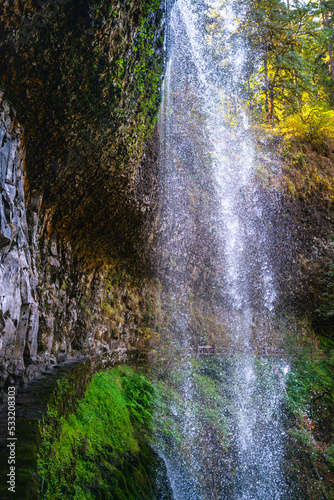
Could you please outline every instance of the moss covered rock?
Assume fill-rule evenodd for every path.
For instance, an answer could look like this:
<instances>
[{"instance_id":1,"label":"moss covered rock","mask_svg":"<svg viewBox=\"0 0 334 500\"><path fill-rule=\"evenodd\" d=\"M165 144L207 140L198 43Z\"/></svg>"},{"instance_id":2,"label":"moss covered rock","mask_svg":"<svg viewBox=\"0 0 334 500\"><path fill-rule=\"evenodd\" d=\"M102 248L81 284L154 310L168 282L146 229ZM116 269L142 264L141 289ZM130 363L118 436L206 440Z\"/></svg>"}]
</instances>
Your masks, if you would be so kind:
<instances>
[{"instance_id":1,"label":"moss covered rock","mask_svg":"<svg viewBox=\"0 0 334 500\"><path fill-rule=\"evenodd\" d=\"M42 444L40 449L39 472L43 498L49 499L66 498L84 499L107 498L118 500L135 500L160 498L159 488L165 489L163 498L171 498L167 478L160 485L156 478L159 471L166 475L163 463L150 446L150 431L152 424L155 393L153 385L142 375L128 367L119 367L108 371L95 374L76 410L65 418L61 410L62 400L56 401L50 407L44 423Z\"/></svg>"},{"instance_id":2,"label":"moss covered rock","mask_svg":"<svg viewBox=\"0 0 334 500\"><path fill-rule=\"evenodd\" d=\"M55 0L46 2L1 2L0 27L0 86L5 90L5 97L17 111L17 118L25 128L26 162L30 192L42 192L44 206L52 209L54 226L60 231L69 233L78 252L109 255L116 252L128 257L140 247L139 239L148 207L141 207L138 200L139 180L145 177L145 167L139 167L145 147L154 127L159 101L163 54L162 10L159 0L131 1L78 0L74 1Z\"/></svg>"}]
</instances>

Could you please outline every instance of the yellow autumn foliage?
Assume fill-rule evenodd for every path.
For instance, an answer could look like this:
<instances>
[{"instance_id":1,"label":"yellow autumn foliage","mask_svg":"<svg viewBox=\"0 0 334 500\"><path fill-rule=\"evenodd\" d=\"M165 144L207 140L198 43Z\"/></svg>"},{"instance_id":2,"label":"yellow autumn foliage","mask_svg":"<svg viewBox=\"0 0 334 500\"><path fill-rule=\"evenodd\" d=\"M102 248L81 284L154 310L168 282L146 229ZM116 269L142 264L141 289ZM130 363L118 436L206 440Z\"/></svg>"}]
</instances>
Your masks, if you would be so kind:
<instances>
[{"instance_id":1,"label":"yellow autumn foliage","mask_svg":"<svg viewBox=\"0 0 334 500\"><path fill-rule=\"evenodd\" d=\"M314 143L328 141L334 141L334 111L327 104L320 102L309 104L304 104L300 112L286 117L282 121L279 125L276 131L281 134L290 139Z\"/></svg>"}]
</instances>

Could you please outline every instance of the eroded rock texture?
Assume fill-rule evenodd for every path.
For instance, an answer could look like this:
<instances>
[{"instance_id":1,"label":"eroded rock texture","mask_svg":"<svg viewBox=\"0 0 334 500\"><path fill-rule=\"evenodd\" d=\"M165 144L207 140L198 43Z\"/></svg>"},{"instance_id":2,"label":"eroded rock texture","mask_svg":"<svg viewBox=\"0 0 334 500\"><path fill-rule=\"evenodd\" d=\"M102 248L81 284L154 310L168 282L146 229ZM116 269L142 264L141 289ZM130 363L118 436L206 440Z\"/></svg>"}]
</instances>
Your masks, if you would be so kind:
<instances>
[{"instance_id":1,"label":"eroded rock texture","mask_svg":"<svg viewBox=\"0 0 334 500\"><path fill-rule=\"evenodd\" d=\"M25 129L26 168L30 189L43 194L43 207L52 208L52 224L57 231L69 236L76 253L105 260L112 255L135 262L135 266L141 265L154 196L154 179L151 162L142 163L148 141L152 136L160 100L160 90L164 59L163 44L163 4L158 0L129 1L123 0L108 2L101 0L49 0L45 2L19 0L15 3L0 0L0 86L4 89L6 98L16 111L20 123ZM158 154L151 148L152 159Z\"/></svg>"},{"instance_id":2,"label":"eroded rock texture","mask_svg":"<svg viewBox=\"0 0 334 500\"><path fill-rule=\"evenodd\" d=\"M9 374L16 376L22 374L24 370L23 356L28 354L31 361L36 361L37 355L37 335L39 323L38 307L36 294L37 278L32 259L29 242L29 234L25 206L23 161L24 155L22 144L22 131L14 122L14 118L11 114L9 106L1 100L0 123L0 147L1 189L1 232L0 236L1 254L0 282L1 304L1 337L0 341L1 349L0 353L2 365L2 378Z\"/></svg>"},{"instance_id":3,"label":"eroded rock texture","mask_svg":"<svg viewBox=\"0 0 334 500\"><path fill-rule=\"evenodd\" d=\"M1 150L0 250L1 254L0 297L1 315L1 384L12 380L27 380L48 366L77 354L96 354L115 347L123 347L144 342L151 313L152 286L146 277L149 273L149 245L157 209L157 175L156 160L158 153L156 122L164 57L163 46L163 6L159 0L105 2L101 0L0 1L0 30Z\"/></svg>"},{"instance_id":4,"label":"eroded rock texture","mask_svg":"<svg viewBox=\"0 0 334 500\"><path fill-rule=\"evenodd\" d=\"M24 168L25 153L22 136L22 130L15 122L15 114L1 97L0 126L1 189L0 212L1 216L0 315L0 382L27 380L47 367L77 355L95 355L116 348L144 345L151 313L153 286L143 277L139 283L128 275L121 264L115 262L90 264L86 259L76 257L70 243L55 232L52 225L52 209L43 209L42 196L30 193L26 202L24 190L25 179Z\"/></svg>"}]
</instances>

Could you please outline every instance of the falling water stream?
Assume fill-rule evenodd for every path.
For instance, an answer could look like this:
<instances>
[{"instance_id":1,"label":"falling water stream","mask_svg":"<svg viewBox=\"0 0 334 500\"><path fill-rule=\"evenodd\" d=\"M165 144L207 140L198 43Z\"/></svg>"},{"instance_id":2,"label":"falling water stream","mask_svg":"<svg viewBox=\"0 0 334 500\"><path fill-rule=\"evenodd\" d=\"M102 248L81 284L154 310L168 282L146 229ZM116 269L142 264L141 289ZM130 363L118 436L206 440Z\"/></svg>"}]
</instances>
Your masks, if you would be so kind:
<instances>
[{"instance_id":1,"label":"falling water stream","mask_svg":"<svg viewBox=\"0 0 334 500\"><path fill-rule=\"evenodd\" d=\"M235 35L243 12L237 0L177 0L167 3L166 69L160 118L161 152L160 163L162 189L159 276L165 285L165 307L169 313L168 343L179 352L175 367L182 379L180 392L183 404L182 415L178 409L173 410L181 430L183 446L174 446L169 451L157 444L158 451L165 461L175 500L212 499L220 498L265 500L289 498L283 471L284 449L284 433L281 414L282 395L269 362L254 355L259 346L270 345L270 319L275 306L275 273L268 255L266 227L263 223L263 210L254 179L256 159L242 95L244 65L248 48L245 41ZM228 416L229 446L212 437L202 439L205 428L194 410L196 399L193 355L189 354L195 343L190 325L191 305L195 291L196 269L204 258L207 235L214 241L215 253L215 292L219 289L224 317L224 345L230 349L228 371L229 396L233 403ZM257 329L255 343L254 330L256 324L267 325ZM276 360L277 365L287 371L282 360ZM210 294L206 291L205 300L210 302Z\"/></svg>"}]
</instances>

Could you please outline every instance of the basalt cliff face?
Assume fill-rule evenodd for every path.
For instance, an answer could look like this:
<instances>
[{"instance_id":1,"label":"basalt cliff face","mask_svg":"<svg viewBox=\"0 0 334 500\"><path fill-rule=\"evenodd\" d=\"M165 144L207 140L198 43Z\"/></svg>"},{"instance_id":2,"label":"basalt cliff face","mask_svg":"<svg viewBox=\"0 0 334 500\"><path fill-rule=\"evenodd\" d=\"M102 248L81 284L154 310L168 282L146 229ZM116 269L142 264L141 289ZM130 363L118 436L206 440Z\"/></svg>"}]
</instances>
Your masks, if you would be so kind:
<instances>
[{"instance_id":1,"label":"basalt cliff face","mask_svg":"<svg viewBox=\"0 0 334 500\"><path fill-rule=\"evenodd\" d=\"M0 84L5 92L5 97L16 111L18 120L24 130L25 162L29 192L33 196L43 195L43 207L52 209L52 225L60 234L70 235L72 246L78 254L104 259L111 254L135 260L140 252L142 262L143 242L147 236L144 228L155 194L155 177L151 167L157 154L153 139L151 149L146 146L152 136L160 99L161 78L163 67L163 11L159 0L110 2L81 0L53 0L46 2L1 2L1 43Z\"/></svg>"},{"instance_id":2,"label":"basalt cliff face","mask_svg":"<svg viewBox=\"0 0 334 500\"><path fill-rule=\"evenodd\" d=\"M44 208L42 195L31 195L25 187L25 150L21 127L15 124L15 117L8 104L2 100L0 119L1 146L0 150L1 166L1 265L0 269L1 311L1 383L30 379L37 373L72 356L100 354L114 348L140 347L143 343L152 312L153 286L150 280L142 276L140 281L133 278L133 274L125 270L125 264L116 260L101 261L93 265L83 257L78 257L73 250L70 241L56 232L52 224L52 209Z\"/></svg>"},{"instance_id":3,"label":"basalt cliff face","mask_svg":"<svg viewBox=\"0 0 334 500\"><path fill-rule=\"evenodd\" d=\"M1 205L1 267L0 271L1 335L0 347L1 385L29 379L47 367L75 355L98 354L113 348L140 347L144 342L152 312L153 285L149 278L148 244L156 215L157 182L156 161L157 154L156 121L163 64L163 10L159 1L128 2L56 1L46 2L0 2L0 62L1 109L0 113Z\"/></svg>"},{"instance_id":4,"label":"basalt cliff face","mask_svg":"<svg viewBox=\"0 0 334 500\"><path fill-rule=\"evenodd\" d=\"M280 298L280 306L283 310L304 315L311 315L318 322L321 318L314 312L327 300L325 294L333 294L333 285L330 274L334 260L334 248L332 242L334 220L333 205L333 191L334 147L332 143L324 141L320 143L308 143L300 141L289 141L276 139L269 147L271 153L269 161L260 155L259 188L263 202L263 222L269 226L269 244L278 279L278 294ZM332 330L331 321L328 314L327 326Z\"/></svg>"}]
</instances>

